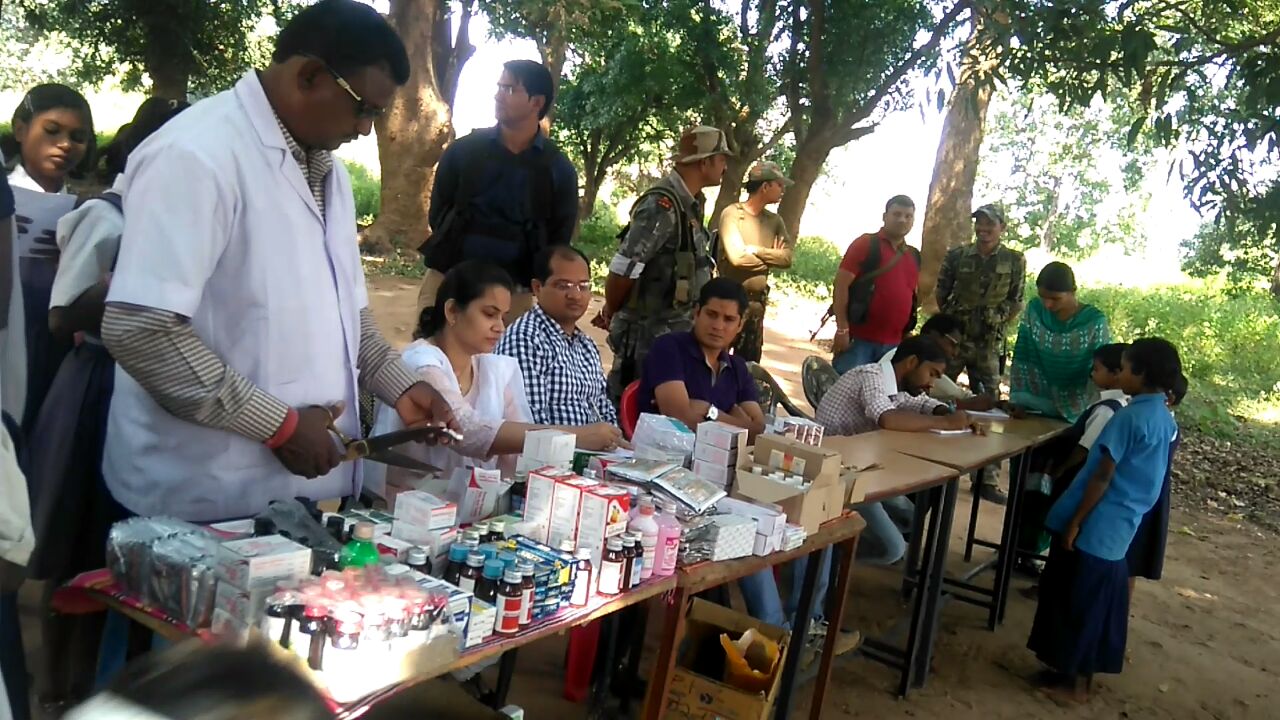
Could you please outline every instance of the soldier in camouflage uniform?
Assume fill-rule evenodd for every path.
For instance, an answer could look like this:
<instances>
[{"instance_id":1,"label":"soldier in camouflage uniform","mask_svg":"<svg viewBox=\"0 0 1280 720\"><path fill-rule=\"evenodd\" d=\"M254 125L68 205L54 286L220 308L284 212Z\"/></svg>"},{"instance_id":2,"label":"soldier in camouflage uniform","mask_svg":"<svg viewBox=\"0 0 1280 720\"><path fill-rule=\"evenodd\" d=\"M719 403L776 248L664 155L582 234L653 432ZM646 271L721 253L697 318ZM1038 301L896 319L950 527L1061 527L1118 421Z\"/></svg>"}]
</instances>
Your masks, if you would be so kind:
<instances>
[{"instance_id":1,"label":"soldier in camouflage uniform","mask_svg":"<svg viewBox=\"0 0 1280 720\"><path fill-rule=\"evenodd\" d=\"M1004 354L1007 329L1023 309L1026 267L1024 255L1001 244L1001 237L1006 227L1005 216L998 206L987 204L973 212L975 243L949 250L943 261L936 286L936 298L940 311L958 317L965 325L961 348L947 370L953 380L963 371L967 371L971 392L999 396L1000 358ZM1002 502L1004 497L995 484L995 472L987 471L984 475L984 485L981 489L984 499Z\"/></svg>"},{"instance_id":2,"label":"soldier in camouflage uniform","mask_svg":"<svg viewBox=\"0 0 1280 720\"><path fill-rule=\"evenodd\" d=\"M611 260L605 288L605 304L592 324L609 331L608 341L615 358L608 378L611 397L617 404L625 387L638 378L650 345L656 337L669 332L691 330L693 308L703 284L709 280L713 266L705 220L705 198L703 188L720 185L730 153L724 133L715 128L700 126L683 133L674 157L675 169L640 196L631 213L631 222L621 235L618 252Z\"/></svg>"},{"instance_id":3,"label":"soldier in camouflage uniform","mask_svg":"<svg viewBox=\"0 0 1280 720\"><path fill-rule=\"evenodd\" d=\"M790 268L793 259L794 242L781 218L766 207L780 201L787 186L793 184L774 162L759 162L748 173L744 186L749 196L747 200L728 206L722 211L719 221L719 245L717 261L720 274L740 282L747 292L749 302L742 331L734 345L734 353L748 361L760 362L764 341L764 323L767 307L769 271L773 268Z\"/></svg>"}]
</instances>

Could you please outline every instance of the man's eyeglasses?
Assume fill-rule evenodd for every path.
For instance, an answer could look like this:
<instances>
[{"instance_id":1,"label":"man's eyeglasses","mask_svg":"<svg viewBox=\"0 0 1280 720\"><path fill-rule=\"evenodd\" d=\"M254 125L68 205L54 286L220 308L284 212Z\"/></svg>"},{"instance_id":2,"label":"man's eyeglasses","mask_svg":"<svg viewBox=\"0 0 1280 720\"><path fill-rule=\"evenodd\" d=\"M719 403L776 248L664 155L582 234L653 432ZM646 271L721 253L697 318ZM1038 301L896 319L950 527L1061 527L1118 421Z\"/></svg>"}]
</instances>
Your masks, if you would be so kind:
<instances>
[{"instance_id":1,"label":"man's eyeglasses","mask_svg":"<svg viewBox=\"0 0 1280 720\"><path fill-rule=\"evenodd\" d=\"M497 85L499 93L508 96L514 96L518 90L522 89L522 85L502 83L500 81Z\"/></svg>"},{"instance_id":2,"label":"man's eyeglasses","mask_svg":"<svg viewBox=\"0 0 1280 720\"><path fill-rule=\"evenodd\" d=\"M375 107L365 101L340 74L320 58L314 57L312 58L319 61L334 80L336 84L348 94L356 103L356 114L359 119L377 119L385 113L385 108Z\"/></svg>"},{"instance_id":3,"label":"man's eyeglasses","mask_svg":"<svg viewBox=\"0 0 1280 720\"><path fill-rule=\"evenodd\" d=\"M592 289L592 283L589 281L575 283L563 280L551 282L550 286L557 291L563 293L568 294L575 291L586 294L590 294Z\"/></svg>"}]
</instances>

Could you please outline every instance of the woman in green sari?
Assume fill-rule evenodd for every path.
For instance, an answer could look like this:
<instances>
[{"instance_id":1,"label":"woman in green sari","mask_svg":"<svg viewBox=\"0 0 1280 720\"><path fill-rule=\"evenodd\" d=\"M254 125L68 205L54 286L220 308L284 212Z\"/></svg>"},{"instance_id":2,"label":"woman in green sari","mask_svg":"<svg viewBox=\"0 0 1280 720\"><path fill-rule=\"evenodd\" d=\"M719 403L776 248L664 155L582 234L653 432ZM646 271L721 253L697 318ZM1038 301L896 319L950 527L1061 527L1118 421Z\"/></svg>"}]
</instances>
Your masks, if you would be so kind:
<instances>
[{"instance_id":1,"label":"woman in green sari","mask_svg":"<svg viewBox=\"0 0 1280 720\"><path fill-rule=\"evenodd\" d=\"M1037 279L1038 297L1029 302L1021 320L1014 351L1010 382L1010 401L1017 408L1074 423L1098 397L1098 390L1091 380L1094 350L1110 342L1110 332L1105 315L1096 307L1078 302L1074 272L1065 263L1053 262L1044 267ZM1042 555L1048 550L1049 536L1044 527L1044 520L1055 496L1054 479L1044 472L1055 460L1052 442L1033 455L1024 494L1018 546L1020 551ZM1039 562L1019 558L1017 568L1038 575Z\"/></svg>"},{"instance_id":2,"label":"woman in green sari","mask_svg":"<svg viewBox=\"0 0 1280 720\"><path fill-rule=\"evenodd\" d=\"M1099 308L1078 302L1074 272L1065 263L1053 262L1044 267L1037 279L1038 297L1029 302L1021 320L1015 346L1010 379L1012 404L1028 411L1073 422L1097 399L1098 391L1091 381L1093 351L1111 341L1106 317Z\"/></svg>"}]
</instances>

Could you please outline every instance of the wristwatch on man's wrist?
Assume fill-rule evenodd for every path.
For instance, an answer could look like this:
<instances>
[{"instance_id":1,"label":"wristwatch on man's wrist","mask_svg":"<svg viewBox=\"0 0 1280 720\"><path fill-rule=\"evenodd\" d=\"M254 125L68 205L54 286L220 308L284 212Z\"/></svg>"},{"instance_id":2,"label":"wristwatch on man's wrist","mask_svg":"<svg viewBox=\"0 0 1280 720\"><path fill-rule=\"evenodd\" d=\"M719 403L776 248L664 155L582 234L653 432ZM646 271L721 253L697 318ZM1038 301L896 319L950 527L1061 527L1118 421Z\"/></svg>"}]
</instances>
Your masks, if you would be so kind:
<instances>
[{"instance_id":1,"label":"wristwatch on man's wrist","mask_svg":"<svg viewBox=\"0 0 1280 720\"><path fill-rule=\"evenodd\" d=\"M704 418L709 421L716 421L718 418L720 413L717 407L713 405L710 405Z\"/></svg>"}]
</instances>

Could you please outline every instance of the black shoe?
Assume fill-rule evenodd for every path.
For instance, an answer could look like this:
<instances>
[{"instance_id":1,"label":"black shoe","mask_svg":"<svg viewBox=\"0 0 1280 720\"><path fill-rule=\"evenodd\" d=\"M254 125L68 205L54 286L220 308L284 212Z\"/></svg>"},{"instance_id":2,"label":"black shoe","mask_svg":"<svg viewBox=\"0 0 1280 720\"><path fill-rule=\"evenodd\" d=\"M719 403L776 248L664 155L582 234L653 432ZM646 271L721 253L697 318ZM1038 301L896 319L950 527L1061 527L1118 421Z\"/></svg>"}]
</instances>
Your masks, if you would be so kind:
<instances>
[{"instance_id":1,"label":"black shoe","mask_svg":"<svg viewBox=\"0 0 1280 720\"><path fill-rule=\"evenodd\" d=\"M1022 576L1032 578L1039 578L1043 571L1043 562L1035 559L1025 558L1019 558L1015 564L1014 572Z\"/></svg>"},{"instance_id":2,"label":"black shoe","mask_svg":"<svg viewBox=\"0 0 1280 720\"><path fill-rule=\"evenodd\" d=\"M1006 494L998 485L992 484L982 484L977 490L982 500L994 503L1002 506L1006 504L1008 499Z\"/></svg>"}]
</instances>

